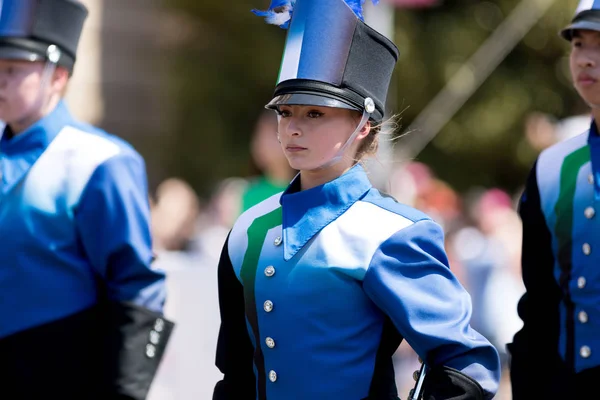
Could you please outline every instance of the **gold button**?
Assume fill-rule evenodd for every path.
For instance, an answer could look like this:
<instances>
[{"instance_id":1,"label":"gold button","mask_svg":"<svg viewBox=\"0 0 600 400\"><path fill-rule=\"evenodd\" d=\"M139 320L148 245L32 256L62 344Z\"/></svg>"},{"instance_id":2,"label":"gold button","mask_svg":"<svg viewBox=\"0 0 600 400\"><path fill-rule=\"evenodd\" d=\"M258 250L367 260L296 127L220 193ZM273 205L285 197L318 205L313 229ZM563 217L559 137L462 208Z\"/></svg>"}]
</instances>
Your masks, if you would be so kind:
<instances>
[{"instance_id":1,"label":"gold button","mask_svg":"<svg viewBox=\"0 0 600 400\"><path fill-rule=\"evenodd\" d=\"M585 217L588 219L590 219L594 217L595 215L595 209L592 207L587 207L584 212Z\"/></svg>"},{"instance_id":2,"label":"gold button","mask_svg":"<svg viewBox=\"0 0 600 400\"><path fill-rule=\"evenodd\" d=\"M264 309L267 313L272 311L274 306L272 301L268 300L267 299L264 303L263 307Z\"/></svg>"},{"instance_id":3,"label":"gold button","mask_svg":"<svg viewBox=\"0 0 600 400\"><path fill-rule=\"evenodd\" d=\"M591 253L591 247L588 243L584 243L582 247L582 250L585 255L590 255Z\"/></svg>"},{"instance_id":4,"label":"gold button","mask_svg":"<svg viewBox=\"0 0 600 400\"><path fill-rule=\"evenodd\" d=\"M270 338L272 337L267 337L265 340L267 347L271 348L271 349L275 347L275 344L274 339Z\"/></svg>"},{"instance_id":5,"label":"gold button","mask_svg":"<svg viewBox=\"0 0 600 400\"><path fill-rule=\"evenodd\" d=\"M419 375L419 370L415 370L413 373L413 377L414 381L418 381L419 377L420 373Z\"/></svg>"},{"instance_id":6,"label":"gold button","mask_svg":"<svg viewBox=\"0 0 600 400\"><path fill-rule=\"evenodd\" d=\"M271 382L275 382L277 379L277 373L273 370L272 369L269 373L269 379Z\"/></svg>"},{"instance_id":7,"label":"gold button","mask_svg":"<svg viewBox=\"0 0 600 400\"><path fill-rule=\"evenodd\" d=\"M588 346L582 346L580 349L580 356L583 358L587 358L591 356L591 348Z\"/></svg>"},{"instance_id":8,"label":"gold button","mask_svg":"<svg viewBox=\"0 0 600 400\"><path fill-rule=\"evenodd\" d=\"M265 275L268 277L272 277L275 273L275 268L272 266L267 266L264 271Z\"/></svg>"},{"instance_id":9,"label":"gold button","mask_svg":"<svg viewBox=\"0 0 600 400\"><path fill-rule=\"evenodd\" d=\"M595 183L594 182L594 178L593 174L589 174L588 177L588 182L591 184Z\"/></svg>"},{"instance_id":10,"label":"gold button","mask_svg":"<svg viewBox=\"0 0 600 400\"><path fill-rule=\"evenodd\" d=\"M578 318L581 323L587 323L588 321L588 314L584 311L580 311L578 314Z\"/></svg>"},{"instance_id":11,"label":"gold button","mask_svg":"<svg viewBox=\"0 0 600 400\"><path fill-rule=\"evenodd\" d=\"M577 285L579 289L583 289L586 285L586 281L585 277L582 276L577 279Z\"/></svg>"},{"instance_id":12,"label":"gold button","mask_svg":"<svg viewBox=\"0 0 600 400\"><path fill-rule=\"evenodd\" d=\"M274 243L275 246L279 246L282 242L282 238L278 236L278 237L275 238Z\"/></svg>"}]
</instances>

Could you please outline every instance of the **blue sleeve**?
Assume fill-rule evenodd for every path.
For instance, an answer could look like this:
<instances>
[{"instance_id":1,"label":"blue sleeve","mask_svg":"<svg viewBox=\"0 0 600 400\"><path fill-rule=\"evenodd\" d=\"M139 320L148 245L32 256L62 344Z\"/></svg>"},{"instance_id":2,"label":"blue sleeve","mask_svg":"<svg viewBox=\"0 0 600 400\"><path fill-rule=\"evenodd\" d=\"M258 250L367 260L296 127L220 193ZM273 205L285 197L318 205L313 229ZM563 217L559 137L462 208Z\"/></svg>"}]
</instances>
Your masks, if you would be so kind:
<instances>
[{"instance_id":1,"label":"blue sleeve","mask_svg":"<svg viewBox=\"0 0 600 400\"><path fill-rule=\"evenodd\" d=\"M153 257L150 228L150 216L145 167L143 159L136 154L127 153L115 156L98 166L92 175L83 192L75 212L76 225L85 251L97 273L106 284L108 300L120 302L130 302L156 312L162 312L165 299L165 273L150 267Z\"/></svg>"},{"instance_id":2,"label":"blue sleeve","mask_svg":"<svg viewBox=\"0 0 600 400\"><path fill-rule=\"evenodd\" d=\"M374 255L364 279L364 288L367 294L385 314L389 316L398 330L417 353L430 367L444 366L456 369L479 383L490 399L497 390L500 377L500 362L498 353L488 340L470 326L471 308L470 296L450 270L444 247L444 236L441 227L431 220L421 220L397 232L381 245Z\"/></svg>"}]
</instances>

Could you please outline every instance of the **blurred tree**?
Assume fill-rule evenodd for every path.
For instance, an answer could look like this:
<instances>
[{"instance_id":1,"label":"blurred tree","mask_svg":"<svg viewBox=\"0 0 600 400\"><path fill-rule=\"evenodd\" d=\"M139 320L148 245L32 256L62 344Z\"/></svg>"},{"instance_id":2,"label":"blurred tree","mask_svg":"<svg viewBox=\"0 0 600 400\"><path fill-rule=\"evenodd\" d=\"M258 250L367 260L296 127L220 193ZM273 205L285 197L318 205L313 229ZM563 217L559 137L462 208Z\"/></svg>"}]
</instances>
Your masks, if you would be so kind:
<instances>
[{"instance_id":1,"label":"blurred tree","mask_svg":"<svg viewBox=\"0 0 600 400\"><path fill-rule=\"evenodd\" d=\"M232 176L246 176L253 172L249 151L249 144L254 125L265 105L270 99L275 85L285 38L285 31L275 26L264 23L262 19L251 13L250 9L268 7L268 2L252 0L236 0L235 4L192 0L165 0L169 20L164 29L171 38L167 40L171 68L169 77L172 93L167 97L174 100L173 108L175 116L171 133L174 137L170 151L170 163L168 167L172 174L186 179L204 197L209 195L220 180Z\"/></svg>"},{"instance_id":2,"label":"blurred tree","mask_svg":"<svg viewBox=\"0 0 600 400\"><path fill-rule=\"evenodd\" d=\"M558 32L572 17L578 0L557 0L543 17L515 48L436 137L417 157L421 161L429 164L438 175L459 190L465 190L471 185L498 186L511 191L518 190L537 154L528 146L524 133L524 121L531 112L540 111L562 118L581 111L582 105L570 82L568 67L568 43L558 36ZM398 111L402 111L402 125L405 129L419 113L440 90L459 67L470 58L521 0L458 0L446 1L439 6L429 9L397 12L396 43L402 52L395 76L397 82L395 95Z\"/></svg>"},{"instance_id":3,"label":"blurred tree","mask_svg":"<svg viewBox=\"0 0 600 400\"><path fill-rule=\"evenodd\" d=\"M285 31L253 15L250 9L267 9L270 0L238 0L234 3L191 0L164 1L169 15L165 32L171 68L170 83L175 119L172 124L173 146L170 150L169 171L187 180L203 195L207 195L220 179L230 176L246 176L252 173L249 151L249 144L252 127L264 104L269 100L275 85L285 38ZM567 58L568 44L556 34L572 17L577 0L557 0L551 8L417 158L430 165L437 174L460 191L472 185L497 186L513 191L519 188L536 154L527 144L524 134L524 122L528 114L535 111L547 113L562 118L579 111L582 105L570 83ZM521 0L445 0L435 7L424 9L397 9L395 41L401 52L391 92L394 111L401 114L400 134L445 84L452 75L478 48Z\"/></svg>"}]
</instances>

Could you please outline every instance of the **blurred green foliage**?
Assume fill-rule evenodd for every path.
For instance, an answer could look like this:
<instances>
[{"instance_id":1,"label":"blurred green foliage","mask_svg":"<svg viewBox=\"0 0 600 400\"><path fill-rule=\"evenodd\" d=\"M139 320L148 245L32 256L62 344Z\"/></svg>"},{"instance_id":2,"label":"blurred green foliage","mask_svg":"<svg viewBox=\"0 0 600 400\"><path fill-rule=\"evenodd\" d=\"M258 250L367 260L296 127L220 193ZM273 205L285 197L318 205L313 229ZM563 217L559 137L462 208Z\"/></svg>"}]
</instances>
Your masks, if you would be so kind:
<instances>
[{"instance_id":1,"label":"blurred green foliage","mask_svg":"<svg viewBox=\"0 0 600 400\"><path fill-rule=\"evenodd\" d=\"M168 56L171 61L169 77L174 118L170 133L175 139L167 168L171 174L186 178L202 196L207 196L221 179L231 176L247 176L254 173L248 149L254 121L271 95L275 85L285 38L285 30L269 25L251 13L252 8L267 9L269 0L236 0L235 3L188 0L170 0L164 5L180 26L172 38ZM518 190L537 154L524 138L524 120L531 112L538 111L562 118L582 110L582 104L571 85L568 70L568 44L556 34L572 17L578 0L556 0L550 9L417 158L431 166L438 176L460 191L473 186L498 186L510 191ZM440 90L452 75L484 42L521 0L442 0L439 6L421 10L396 9L395 18L396 30L394 40L401 52L390 94L394 112L401 114L401 125L397 133L401 133Z\"/></svg>"}]
</instances>

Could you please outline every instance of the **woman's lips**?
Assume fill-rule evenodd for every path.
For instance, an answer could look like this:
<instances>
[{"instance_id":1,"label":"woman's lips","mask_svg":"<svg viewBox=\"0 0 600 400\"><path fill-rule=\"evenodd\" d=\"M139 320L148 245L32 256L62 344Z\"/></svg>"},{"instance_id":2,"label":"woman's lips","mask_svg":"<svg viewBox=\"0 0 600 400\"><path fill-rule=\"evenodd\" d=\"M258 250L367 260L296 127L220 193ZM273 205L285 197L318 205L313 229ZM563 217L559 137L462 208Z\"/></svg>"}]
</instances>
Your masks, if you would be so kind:
<instances>
[{"instance_id":1,"label":"woman's lips","mask_svg":"<svg viewBox=\"0 0 600 400\"><path fill-rule=\"evenodd\" d=\"M306 150L306 148L298 146L287 146L286 149L289 152L297 152L301 151Z\"/></svg>"}]
</instances>

